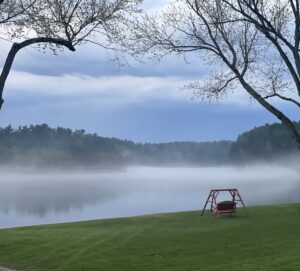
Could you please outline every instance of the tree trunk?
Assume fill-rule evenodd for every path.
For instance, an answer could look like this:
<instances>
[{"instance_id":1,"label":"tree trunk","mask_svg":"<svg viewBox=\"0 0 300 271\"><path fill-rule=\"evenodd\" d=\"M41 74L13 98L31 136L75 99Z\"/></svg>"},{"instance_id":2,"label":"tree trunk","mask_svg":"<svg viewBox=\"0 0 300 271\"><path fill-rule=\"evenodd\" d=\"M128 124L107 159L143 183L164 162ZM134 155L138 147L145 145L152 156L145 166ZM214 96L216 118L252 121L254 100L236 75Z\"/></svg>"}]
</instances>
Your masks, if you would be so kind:
<instances>
[{"instance_id":1,"label":"tree trunk","mask_svg":"<svg viewBox=\"0 0 300 271\"><path fill-rule=\"evenodd\" d=\"M13 43L13 44L7 56L2 72L0 76L0 111L4 102L3 97L3 93L6 81L12 66L15 57L19 50L27 46L29 46L33 44L42 43L50 43L58 45L63 46L74 52L76 50L75 49L70 41L62 39L46 37L41 37L37 38L33 38L25 41L21 43Z\"/></svg>"},{"instance_id":2,"label":"tree trunk","mask_svg":"<svg viewBox=\"0 0 300 271\"><path fill-rule=\"evenodd\" d=\"M11 69L12 64L17 53L20 49L18 45L19 44L14 43L11 48L5 62L2 72L0 76L0 111L4 102L3 97L3 93L5 85L6 80Z\"/></svg>"},{"instance_id":3,"label":"tree trunk","mask_svg":"<svg viewBox=\"0 0 300 271\"><path fill-rule=\"evenodd\" d=\"M292 121L282 112L273 106L269 103L260 95L240 76L238 76L240 81L242 85L249 94L254 98L266 109L271 113L277 117L281 122L289 131L299 151L300 151L300 131L298 131L296 127Z\"/></svg>"}]
</instances>

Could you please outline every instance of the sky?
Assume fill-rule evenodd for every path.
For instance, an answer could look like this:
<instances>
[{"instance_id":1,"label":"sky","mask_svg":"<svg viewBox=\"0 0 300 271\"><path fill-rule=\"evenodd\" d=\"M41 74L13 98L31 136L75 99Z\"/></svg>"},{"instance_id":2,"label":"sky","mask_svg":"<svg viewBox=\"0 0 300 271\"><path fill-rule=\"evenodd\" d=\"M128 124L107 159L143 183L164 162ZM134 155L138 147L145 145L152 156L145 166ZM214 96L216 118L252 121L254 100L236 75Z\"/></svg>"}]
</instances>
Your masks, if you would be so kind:
<instances>
[{"instance_id":1,"label":"sky","mask_svg":"<svg viewBox=\"0 0 300 271\"><path fill-rule=\"evenodd\" d=\"M126 60L130 65L121 66L113 60L112 54L95 45L88 44L77 48L76 52L64 51L55 56L50 52L43 53L34 48L26 48L18 53L5 87L4 96L5 103L0 113L0 126L5 126L9 124L13 126L47 123L52 127L60 126L75 129L84 129L89 132L105 136L132 140L136 142L202 141L227 140L234 140L239 134L256 126L277 121L274 117L254 102L241 90L229 95L216 103L207 103L194 100L191 91L181 88L186 84L191 81L204 79L207 75L207 68L201 59L194 55L187 55L187 61L175 55L166 57L159 62L147 59L142 63L136 61L126 55ZM0 40L0 63L4 63L5 58L9 50L10 43ZM293 120L300 120L299 109L282 106ZM148 10L157 8L161 5L161 1L155 1L145 0L145 6Z\"/></svg>"}]
</instances>

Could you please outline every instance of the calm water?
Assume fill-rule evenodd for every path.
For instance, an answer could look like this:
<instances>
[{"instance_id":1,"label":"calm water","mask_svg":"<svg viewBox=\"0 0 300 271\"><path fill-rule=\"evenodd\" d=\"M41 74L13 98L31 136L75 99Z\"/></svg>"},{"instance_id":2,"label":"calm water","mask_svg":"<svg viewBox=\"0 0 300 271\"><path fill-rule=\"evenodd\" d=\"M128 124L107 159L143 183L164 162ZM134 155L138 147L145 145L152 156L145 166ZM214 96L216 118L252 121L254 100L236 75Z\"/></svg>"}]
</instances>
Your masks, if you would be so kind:
<instances>
[{"instance_id":1,"label":"calm water","mask_svg":"<svg viewBox=\"0 0 300 271\"><path fill-rule=\"evenodd\" d=\"M238 188L244 200L247 205L278 203L300 202L300 171L296 168L282 168L266 166L254 166L239 168L229 167L187 168L160 168L144 167L130 168L126 171L112 172L88 172L48 173L19 172L15 170L11 173L0 172L0 228L29 225L53 223L115 217L131 216L154 213L190 210L198 210L202 208L211 188ZM226 194L222 194L219 200L226 199Z\"/></svg>"}]
</instances>

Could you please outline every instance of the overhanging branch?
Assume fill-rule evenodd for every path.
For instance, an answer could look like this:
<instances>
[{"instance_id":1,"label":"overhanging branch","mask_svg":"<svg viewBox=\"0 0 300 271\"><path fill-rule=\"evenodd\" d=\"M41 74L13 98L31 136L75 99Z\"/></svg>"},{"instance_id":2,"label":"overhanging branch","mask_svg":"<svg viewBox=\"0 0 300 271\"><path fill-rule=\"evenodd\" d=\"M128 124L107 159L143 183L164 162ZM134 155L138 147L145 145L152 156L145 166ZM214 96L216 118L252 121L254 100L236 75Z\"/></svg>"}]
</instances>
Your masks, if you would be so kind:
<instances>
[{"instance_id":1,"label":"overhanging branch","mask_svg":"<svg viewBox=\"0 0 300 271\"><path fill-rule=\"evenodd\" d=\"M27 46L40 43L50 43L58 45L63 46L74 52L75 50L75 48L70 41L64 39L47 37L39 37L37 38L32 38L20 43L18 43L19 49L21 49Z\"/></svg>"},{"instance_id":2,"label":"overhanging branch","mask_svg":"<svg viewBox=\"0 0 300 271\"><path fill-rule=\"evenodd\" d=\"M13 62L18 51L25 47L35 44L44 43L56 44L57 45L63 46L74 52L75 50L74 45L73 47L72 43L67 40L62 39L58 38L44 37L36 37L38 38L34 38L26 40L20 43L14 43L11 48L7 57L2 71L0 77L0 111L4 101L3 98L3 92L5 84L6 81L12 66Z\"/></svg>"},{"instance_id":3,"label":"overhanging branch","mask_svg":"<svg viewBox=\"0 0 300 271\"><path fill-rule=\"evenodd\" d=\"M277 97L283 100L291 102L298 106L300 109L300 102L297 101L291 98L286 97L277 93L273 93L275 94L268 95L264 97L264 99L268 99L272 98Z\"/></svg>"}]
</instances>

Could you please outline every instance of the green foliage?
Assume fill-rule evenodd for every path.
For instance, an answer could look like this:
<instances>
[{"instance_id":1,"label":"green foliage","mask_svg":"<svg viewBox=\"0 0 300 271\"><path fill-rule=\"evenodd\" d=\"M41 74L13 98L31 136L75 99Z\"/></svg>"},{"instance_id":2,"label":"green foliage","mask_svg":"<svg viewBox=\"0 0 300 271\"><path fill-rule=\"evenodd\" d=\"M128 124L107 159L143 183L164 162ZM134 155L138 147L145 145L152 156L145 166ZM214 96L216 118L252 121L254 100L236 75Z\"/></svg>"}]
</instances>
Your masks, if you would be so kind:
<instances>
[{"instance_id":1,"label":"green foliage","mask_svg":"<svg viewBox=\"0 0 300 271\"><path fill-rule=\"evenodd\" d=\"M119 166L131 164L168 164L172 165L188 163L197 165L198 164L224 162L228 156L230 145L228 141L200 143L194 142L180 142L156 144L139 144L131 141L112 138L102 137L95 134L89 134L82 130L72 130L59 127L54 129L50 128L47 124L24 126L14 129L10 126L4 128L0 128L0 163L15 163L25 165L65 166L68 165L93 166Z\"/></svg>"},{"instance_id":2,"label":"green foliage","mask_svg":"<svg viewBox=\"0 0 300 271\"><path fill-rule=\"evenodd\" d=\"M276 123L274 124L265 124L265 125L251 130L240 135L235 142L232 143L231 150L231 155L232 159L241 161L242 160L251 160L260 158L263 159L269 158L268 159L276 158L299 153L297 147L288 130L281 124ZM294 123L300 132L300 120L299 122Z\"/></svg>"},{"instance_id":3,"label":"green foliage","mask_svg":"<svg viewBox=\"0 0 300 271\"><path fill-rule=\"evenodd\" d=\"M109 138L87 133L83 130L72 130L59 127L51 128L46 124L25 126L14 129L10 126L0 129L0 165L9 164L62 167L69 166L115 167L131 165L153 165L166 166L191 165L197 166L202 165L228 164L234 162L246 162L259 159L276 159L299 153L288 131L280 124L265 125L251 130L240 135L236 141L202 142L177 142L152 144L148 143L136 143L132 141ZM295 123L300 130L300 122Z\"/></svg>"},{"instance_id":4,"label":"green foliage","mask_svg":"<svg viewBox=\"0 0 300 271\"><path fill-rule=\"evenodd\" d=\"M9 126L5 128L0 129L0 149L4 150L0 153L0 161L3 163L10 163L10 162L34 164L56 165L80 164L84 165L100 163L105 164L112 162L122 162L122 158L119 153L128 145L133 143L113 138L106 138L98 136L95 134L86 134L84 130L79 130L73 131L70 129L65 129L60 127L53 129L45 124L33 126L24 126L17 129L13 129Z\"/></svg>"},{"instance_id":5,"label":"green foliage","mask_svg":"<svg viewBox=\"0 0 300 271\"><path fill-rule=\"evenodd\" d=\"M237 271L299 271L300 244L299 229L300 218L299 214L300 204L287 205L256 207L249 208L250 216L246 217L242 210L238 210L238 214L229 218L216 219L207 213L204 217L200 217L200 211L144 216L139 217L93 221L3 230L0 231L0 265L9 266L24 271L81 271L85 270L114 271L151 271L155 270L168 271L194 271L198 270L213 271L222 271L226 270Z\"/></svg>"}]
</instances>

